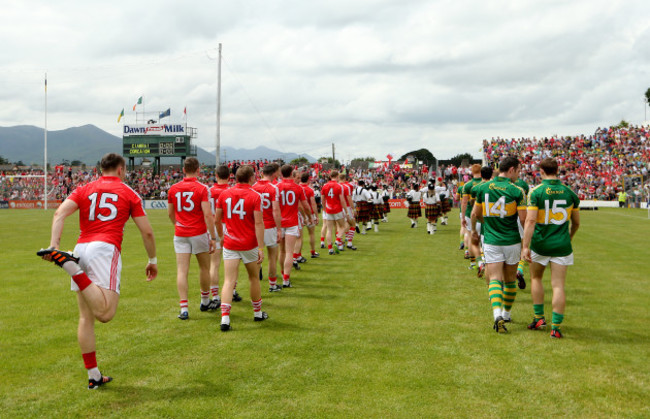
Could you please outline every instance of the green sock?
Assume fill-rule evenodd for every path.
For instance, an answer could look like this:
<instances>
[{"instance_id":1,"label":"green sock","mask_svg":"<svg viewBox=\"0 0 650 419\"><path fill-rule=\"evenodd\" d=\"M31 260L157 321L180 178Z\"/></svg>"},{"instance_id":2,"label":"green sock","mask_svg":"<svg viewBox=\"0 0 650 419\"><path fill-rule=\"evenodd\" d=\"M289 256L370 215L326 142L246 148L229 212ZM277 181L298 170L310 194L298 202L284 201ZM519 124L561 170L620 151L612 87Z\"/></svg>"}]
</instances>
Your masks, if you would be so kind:
<instances>
[{"instance_id":1,"label":"green sock","mask_svg":"<svg viewBox=\"0 0 650 419\"><path fill-rule=\"evenodd\" d=\"M517 270L521 273L523 274L524 261L525 260L521 259L518 264L518 266Z\"/></svg>"},{"instance_id":2,"label":"green sock","mask_svg":"<svg viewBox=\"0 0 650 419\"><path fill-rule=\"evenodd\" d=\"M501 282L496 280L490 280L488 289L490 301L494 311L496 309L501 310L503 303L503 292L501 286Z\"/></svg>"},{"instance_id":3,"label":"green sock","mask_svg":"<svg viewBox=\"0 0 650 419\"><path fill-rule=\"evenodd\" d=\"M560 314L555 312L552 312L552 330L559 330L564 318L564 314Z\"/></svg>"},{"instance_id":4,"label":"green sock","mask_svg":"<svg viewBox=\"0 0 650 419\"><path fill-rule=\"evenodd\" d=\"M544 318L544 305L543 303L541 304L533 304L534 314L535 321L536 320L543 318Z\"/></svg>"},{"instance_id":5,"label":"green sock","mask_svg":"<svg viewBox=\"0 0 650 419\"><path fill-rule=\"evenodd\" d=\"M504 285L503 300L504 298L504 311L511 311L513 305L517 294L517 286L515 281L511 282L505 282Z\"/></svg>"}]
</instances>

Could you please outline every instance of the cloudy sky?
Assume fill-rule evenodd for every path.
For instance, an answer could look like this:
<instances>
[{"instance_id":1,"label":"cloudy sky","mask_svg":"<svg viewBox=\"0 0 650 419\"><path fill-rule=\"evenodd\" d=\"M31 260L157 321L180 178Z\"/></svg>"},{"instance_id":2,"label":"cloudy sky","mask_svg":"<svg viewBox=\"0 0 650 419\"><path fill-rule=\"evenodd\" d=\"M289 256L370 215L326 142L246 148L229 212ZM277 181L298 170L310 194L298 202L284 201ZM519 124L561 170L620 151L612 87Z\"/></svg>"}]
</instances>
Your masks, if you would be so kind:
<instances>
[{"instance_id":1,"label":"cloudy sky","mask_svg":"<svg viewBox=\"0 0 650 419\"><path fill-rule=\"evenodd\" d=\"M137 121L132 107L141 94L148 117L171 107L169 122L180 121L186 105L189 125L199 128L198 146L215 150L218 44L223 43L221 145L252 149L259 145L318 157L331 154L331 144L335 142L338 158L397 156L424 146L440 159L468 151L478 158L482 138L590 134L598 127L618 123L622 118L639 125L646 118L643 97L650 84L650 0L491 0L359 0L153 1L3 0L0 16L0 126L44 125L44 73L48 75L48 127L51 131L90 123L121 137L117 116L124 107L126 123Z\"/></svg>"}]
</instances>

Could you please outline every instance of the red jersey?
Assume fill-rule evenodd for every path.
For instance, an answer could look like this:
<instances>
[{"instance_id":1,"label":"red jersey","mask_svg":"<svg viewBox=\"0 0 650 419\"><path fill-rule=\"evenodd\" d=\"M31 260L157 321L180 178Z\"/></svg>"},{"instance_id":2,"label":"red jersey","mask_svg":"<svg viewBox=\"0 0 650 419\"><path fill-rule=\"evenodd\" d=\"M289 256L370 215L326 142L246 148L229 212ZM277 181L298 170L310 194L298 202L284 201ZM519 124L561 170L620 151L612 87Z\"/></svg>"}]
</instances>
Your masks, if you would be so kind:
<instances>
[{"instance_id":1,"label":"red jersey","mask_svg":"<svg viewBox=\"0 0 650 419\"><path fill-rule=\"evenodd\" d=\"M277 186L280 197L280 206L282 218L281 227L286 228L298 226L299 201L305 201L305 196L303 190L293 179L289 178L290 179L283 179Z\"/></svg>"},{"instance_id":2,"label":"red jersey","mask_svg":"<svg viewBox=\"0 0 650 419\"><path fill-rule=\"evenodd\" d=\"M266 229L276 228L276 223L273 215L272 202L279 202L279 192L277 187L267 180L261 179L252 186L252 189L260 194L261 200L261 208L263 216L265 230Z\"/></svg>"},{"instance_id":3,"label":"red jersey","mask_svg":"<svg viewBox=\"0 0 650 419\"><path fill-rule=\"evenodd\" d=\"M307 200L310 211L313 215L313 209L311 205L311 198L315 197L315 194L313 189L307 184L300 184L300 185L303 189L303 191L305 195L305 199Z\"/></svg>"},{"instance_id":4,"label":"red jersey","mask_svg":"<svg viewBox=\"0 0 650 419\"><path fill-rule=\"evenodd\" d=\"M349 204L348 196L351 199L353 188L351 184L347 182L342 182L340 183L344 192L345 202Z\"/></svg>"},{"instance_id":5,"label":"red jersey","mask_svg":"<svg viewBox=\"0 0 650 419\"><path fill-rule=\"evenodd\" d=\"M99 241L115 245L121 251L124 227L130 217L146 216L141 198L137 193L115 176L102 176L97 180L76 188L68 198L75 202L79 206L80 228L80 235L77 243L83 243Z\"/></svg>"},{"instance_id":6,"label":"red jersey","mask_svg":"<svg viewBox=\"0 0 650 419\"><path fill-rule=\"evenodd\" d=\"M343 209L339 198L343 193L342 186L335 181L330 180L323 187L321 191L321 195L324 202L324 209L327 214L337 214L343 211Z\"/></svg>"},{"instance_id":7,"label":"red jersey","mask_svg":"<svg viewBox=\"0 0 650 419\"><path fill-rule=\"evenodd\" d=\"M261 211L261 198L259 194L252 190L251 185L239 183L233 187L222 192L216 204L216 209L221 209L223 213L222 220L226 227L224 235L224 248L237 251L246 251L254 249L258 246L255 227L254 211Z\"/></svg>"},{"instance_id":8,"label":"red jersey","mask_svg":"<svg viewBox=\"0 0 650 419\"><path fill-rule=\"evenodd\" d=\"M189 177L173 185L168 192L168 204L174 209L176 221L175 226L175 236L182 237L190 237L200 235L207 232L207 228L201 206L201 202L209 202L210 198L209 188L205 185L199 182L193 177Z\"/></svg>"},{"instance_id":9,"label":"red jersey","mask_svg":"<svg viewBox=\"0 0 650 419\"><path fill-rule=\"evenodd\" d=\"M217 203L219 197L223 191L227 190L230 186L226 183L227 184L214 184L212 188L210 188L210 200L212 211L215 212L216 208L216 201Z\"/></svg>"}]
</instances>

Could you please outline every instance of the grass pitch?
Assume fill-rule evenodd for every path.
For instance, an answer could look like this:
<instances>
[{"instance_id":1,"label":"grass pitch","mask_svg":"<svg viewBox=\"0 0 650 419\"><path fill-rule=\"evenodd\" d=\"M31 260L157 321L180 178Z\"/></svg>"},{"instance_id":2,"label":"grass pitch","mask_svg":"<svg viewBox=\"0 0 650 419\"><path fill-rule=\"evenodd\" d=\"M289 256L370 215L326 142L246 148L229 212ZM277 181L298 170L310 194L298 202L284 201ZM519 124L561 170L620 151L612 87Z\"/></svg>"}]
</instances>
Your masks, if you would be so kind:
<instances>
[{"instance_id":1,"label":"grass pitch","mask_svg":"<svg viewBox=\"0 0 650 419\"><path fill-rule=\"evenodd\" d=\"M146 254L134 224L128 223L123 249L122 298L114 321L97 325L97 355L101 370L116 380L97 391L85 390L86 376L76 339L77 307L64 271L35 257L35 251L48 244L52 211L0 211L1 280L0 353L0 417L465 417L579 417L649 417L650 299L647 264L650 223L644 210L582 211L582 225L574 244L576 265L569 269L563 340L551 340L547 332L528 331L525 326L533 316L529 290L519 291L508 336L494 333L486 285L470 271L458 248L458 209L452 212L449 226L439 226L436 236L428 236L424 225L411 230L404 210L393 211L379 233L355 238L359 251L331 257L321 251L321 259L308 261L292 278L295 288L269 295L266 277L263 286L264 309L271 318L265 323L253 323L246 280L240 280L239 291L245 300L232 306L232 332L220 333L217 314L199 312L198 268L192 264L190 288L190 321L179 322L172 237L173 231L164 211L149 211L158 246L159 277L151 283L144 282ZM73 248L78 230L75 217L67 222L61 248ZM550 289L546 296L546 314L550 317Z\"/></svg>"}]
</instances>

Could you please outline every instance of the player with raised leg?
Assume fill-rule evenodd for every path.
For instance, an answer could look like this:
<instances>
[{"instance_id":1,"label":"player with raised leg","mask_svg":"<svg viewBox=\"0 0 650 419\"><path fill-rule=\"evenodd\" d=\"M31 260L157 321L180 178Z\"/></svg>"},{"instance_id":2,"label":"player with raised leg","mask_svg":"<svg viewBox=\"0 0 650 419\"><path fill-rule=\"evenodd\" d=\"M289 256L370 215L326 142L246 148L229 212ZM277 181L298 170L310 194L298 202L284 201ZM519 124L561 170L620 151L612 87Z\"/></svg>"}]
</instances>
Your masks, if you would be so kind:
<instances>
[{"instance_id":1,"label":"player with raised leg","mask_svg":"<svg viewBox=\"0 0 650 419\"><path fill-rule=\"evenodd\" d=\"M565 291L565 283L568 266L573 265L572 239L580 226L579 199L575 193L557 178L558 166L556 159L546 158L540 162L542 183L530 191L528 199L527 216L525 224L522 255L529 262L531 278L531 294L534 312L534 319L527 327L532 330L545 329L546 325L544 314L544 291L542 280L546 266L550 264L552 295L552 338L563 338L560 328L564 317L566 300Z\"/></svg>"},{"instance_id":2,"label":"player with raised leg","mask_svg":"<svg viewBox=\"0 0 650 419\"><path fill-rule=\"evenodd\" d=\"M110 153L103 156L100 163L102 176L97 180L76 188L55 212L52 225L50 247L37 252L37 255L60 266L72 277L71 289L77 292L77 300L79 308L79 319L77 337L88 376L88 389L95 389L111 381L111 377L103 376L98 368L96 357L95 320L106 323L114 318L119 301L121 273L121 246L123 238L124 227L129 218L132 218L142 237L149 260L145 268L145 273L148 281L154 280L158 271L154 235L144 210L140 196L123 182L126 170L124 158L116 153ZM79 209L80 234L73 254L58 250L65 219Z\"/></svg>"}]
</instances>

